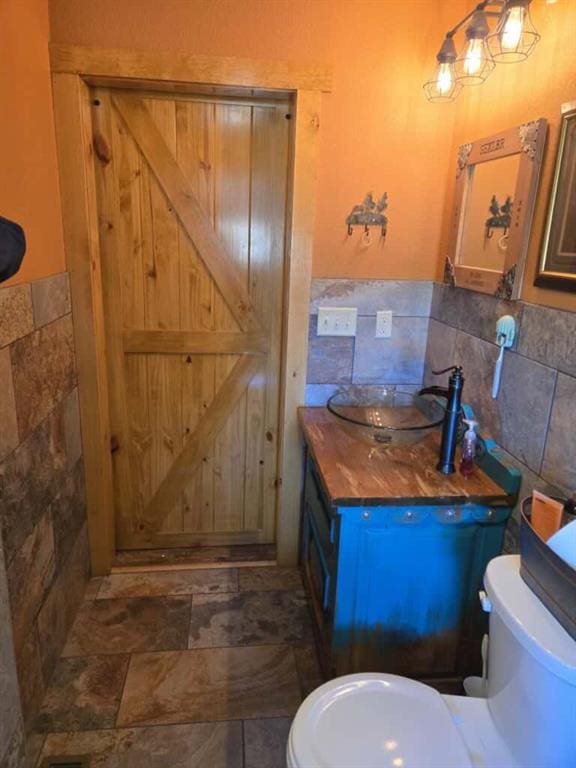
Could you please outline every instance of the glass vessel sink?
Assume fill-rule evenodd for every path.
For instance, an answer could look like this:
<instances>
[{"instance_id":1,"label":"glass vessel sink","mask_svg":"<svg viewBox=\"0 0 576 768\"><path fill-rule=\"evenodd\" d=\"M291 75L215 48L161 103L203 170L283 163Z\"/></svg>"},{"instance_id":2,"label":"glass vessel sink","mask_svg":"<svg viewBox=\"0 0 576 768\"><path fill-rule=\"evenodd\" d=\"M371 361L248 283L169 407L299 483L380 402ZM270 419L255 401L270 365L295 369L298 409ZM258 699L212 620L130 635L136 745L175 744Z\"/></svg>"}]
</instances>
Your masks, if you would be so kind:
<instances>
[{"instance_id":1,"label":"glass vessel sink","mask_svg":"<svg viewBox=\"0 0 576 768\"><path fill-rule=\"evenodd\" d=\"M393 386L352 386L342 388L328 399L327 408L340 422L342 427L355 437L374 446L408 445L419 441L433 429L439 427L443 422L445 411L444 405L438 401L434 395L427 394L421 395L405 392Z\"/></svg>"}]
</instances>

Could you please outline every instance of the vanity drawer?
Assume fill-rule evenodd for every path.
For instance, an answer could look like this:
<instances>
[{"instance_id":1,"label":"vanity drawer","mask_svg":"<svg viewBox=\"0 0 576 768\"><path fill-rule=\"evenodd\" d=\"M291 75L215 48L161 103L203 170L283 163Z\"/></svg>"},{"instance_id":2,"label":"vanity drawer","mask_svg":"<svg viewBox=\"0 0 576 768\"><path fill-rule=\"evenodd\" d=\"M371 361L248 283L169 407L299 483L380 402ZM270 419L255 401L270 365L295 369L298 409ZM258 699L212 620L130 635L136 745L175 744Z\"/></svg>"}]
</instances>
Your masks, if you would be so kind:
<instances>
[{"instance_id":1,"label":"vanity drawer","mask_svg":"<svg viewBox=\"0 0 576 768\"><path fill-rule=\"evenodd\" d=\"M320 532L314 517L308 508L305 513L304 521L305 529L305 541L304 552L305 568L309 584L316 603L321 609L323 614L327 614L331 611L333 578L333 570L332 563L328 560Z\"/></svg>"},{"instance_id":2,"label":"vanity drawer","mask_svg":"<svg viewBox=\"0 0 576 768\"><path fill-rule=\"evenodd\" d=\"M326 559L329 557L334 547L336 539L336 529L337 519L335 515L331 514L331 509L321 489L319 481L315 473L312 463L308 462L306 475L305 488L305 512L312 518L318 542Z\"/></svg>"}]
</instances>

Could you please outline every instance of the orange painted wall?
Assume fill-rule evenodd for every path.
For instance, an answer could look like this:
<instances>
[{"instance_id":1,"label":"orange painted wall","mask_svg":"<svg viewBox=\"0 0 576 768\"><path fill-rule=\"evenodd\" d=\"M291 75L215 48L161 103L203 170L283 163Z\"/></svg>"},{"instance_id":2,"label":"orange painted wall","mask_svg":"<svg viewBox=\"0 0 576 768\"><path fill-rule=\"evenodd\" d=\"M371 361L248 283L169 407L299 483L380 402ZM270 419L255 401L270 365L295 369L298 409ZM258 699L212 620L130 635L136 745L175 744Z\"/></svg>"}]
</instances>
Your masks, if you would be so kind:
<instances>
[{"instance_id":1,"label":"orange painted wall","mask_svg":"<svg viewBox=\"0 0 576 768\"><path fill-rule=\"evenodd\" d=\"M334 92L323 99L322 140L314 262L314 275L428 279L435 274L452 138L452 106L440 108L425 101L421 90L450 17L461 1L401 0L161 0L50 0L51 38L53 42L93 46L182 51L196 53L328 63L334 67ZM371 189L378 197L385 189L390 195L388 240L384 245L377 242L367 249L359 247L360 234L347 241L344 221L350 210Z\"/></svg>"},{"instance_id":2,"label":"orange painted wall","mask_svg":"<svg viewBox=\"0 0 576 768\"><path fill-rule=\"evenodd\" d=\"M23 282L65 270L61 215L48 57L49 20L47 0L4 0L0 5L0 114L0 215L15 220L24 227L27 239L27 253L21 270L10 283Z\"/></svg>"},{"instance_id":3,"label":"orange painted wall","mask_svg":"<svg viewBox=\"0 0 576 768\"><path fill-rule=\"evenodd\" d=\"M542 37L529 59L518 65L499 65L482 87L464 89L456 103L453 158L459 145L538 117L545 117L549 122L549 135L539 192L522 294L522 298L528 301L576 311L576 296L573 294L536 288L533 283L538 261L559 137L560 104L576 99L576 0L560 0L553 4L547 4L542 0L534 0L531 7L532 20ZM439 276L446 250L449 225L449 213L445 213L441 257L438 267ZM447 200L452 201L453 184L451 180Z\"/></svg>"}]
</instances>

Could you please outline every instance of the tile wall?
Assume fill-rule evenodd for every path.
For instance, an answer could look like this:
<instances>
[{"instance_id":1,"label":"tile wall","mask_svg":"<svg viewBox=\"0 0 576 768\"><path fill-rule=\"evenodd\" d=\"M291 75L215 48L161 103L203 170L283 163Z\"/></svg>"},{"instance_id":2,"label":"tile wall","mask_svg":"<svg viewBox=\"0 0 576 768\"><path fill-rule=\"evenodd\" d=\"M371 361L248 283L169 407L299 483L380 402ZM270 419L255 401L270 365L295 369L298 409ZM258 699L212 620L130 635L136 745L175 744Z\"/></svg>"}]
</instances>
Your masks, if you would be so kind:
<instances>
[{"instance_id":1,"label":"tile wall","mask_svg":"<svg viewBox=\"0 0 576 768\"><path fill-rule=\"evenodd\" d=\"M15 653L24 720L30 722L43 697L70 626L82 598L88 574L88 557L83 466L77 382L68 278L65 273L28 284L0 288L0 518ZM0 611L3 605L0 588Z\"/></svg>"},{"instance_id":2,"label":"tile wall","mask_svg":"<svg viewBox=\"0 0 576 768\"><path fill-rule=\"evenodd\" d=\"M490 434L509 455L511 460L523 473L522 495L529 495L534 487L553 493L570 494L576 490L576 312L567 312L522 302L507 302L485 295L437 284L433 293L424 378L426 384L436 380L431 371L457 362L463 366L465 375L465 400L473 406L482 432ZM496 401L491 398L491 385L498 348L494 342L496 321L503 314L513 315L517 322L517 340L513 349L505 352L500 393ZM509 528L509 548L517 543L517 513Z\"/></svg>"},{"instance_id":3,"label":"tile wall","mask_svg":"<svg viewBox=\"0 0 576 768\"><path fill-rule=\"evenodd\" d=\"M18 768L22 761L24 749L24 733L15 659L14 654L9 595L2 542L0 537L0 768Z\"/></svg>"},{"instance_id":4,"label":"tile wall","mask_svg":"<svg viewBox=\"0 0 576 768\"><path fill-rule=\"evenodd\" d=\"M311 405L323 405L329 395L345 384L394 384L409 389L421 385L423 374L433 284L427 281L352 280L342 279L314 279L312 284L310 312L309 349L307 384L307 403ZM357 307L358 311L357 333L355 337L330 337L317 335L317 319L319 306ZM375 339L376 310L391 310L393 314L392 336L388 339Z\"/></svg>"}]
</instances>

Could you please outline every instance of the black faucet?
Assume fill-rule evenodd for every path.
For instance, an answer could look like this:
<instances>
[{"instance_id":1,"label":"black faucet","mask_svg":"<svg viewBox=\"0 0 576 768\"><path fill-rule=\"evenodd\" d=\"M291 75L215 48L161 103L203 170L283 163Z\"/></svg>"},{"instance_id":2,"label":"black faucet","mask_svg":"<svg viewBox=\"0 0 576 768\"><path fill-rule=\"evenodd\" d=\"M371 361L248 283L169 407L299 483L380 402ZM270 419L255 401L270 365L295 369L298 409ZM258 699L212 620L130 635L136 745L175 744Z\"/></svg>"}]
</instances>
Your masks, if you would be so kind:
<instances>
[{"instance_id":1,"label":"black faucet","mask_svg":"<svg viewBox=\"0 0 576 768\"><path fill-rule=\"evenodd\" d=\"M433 394L439 396L446 397L447 402L443 425L440 453L437 469L444 474L451 474L455 472L454 458L458 436L458 432L461 409L462 392L464 383L464 379L461 366L452 366L440 371L433 371L433 375L441 375L452 370L448 387L432 386L421 389L419 394Z\"/></svg>"}]
</instances>

